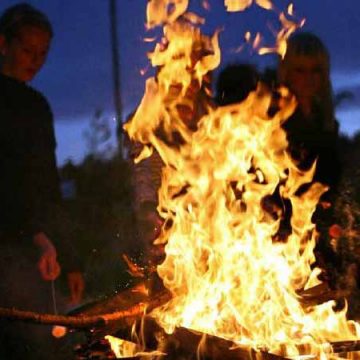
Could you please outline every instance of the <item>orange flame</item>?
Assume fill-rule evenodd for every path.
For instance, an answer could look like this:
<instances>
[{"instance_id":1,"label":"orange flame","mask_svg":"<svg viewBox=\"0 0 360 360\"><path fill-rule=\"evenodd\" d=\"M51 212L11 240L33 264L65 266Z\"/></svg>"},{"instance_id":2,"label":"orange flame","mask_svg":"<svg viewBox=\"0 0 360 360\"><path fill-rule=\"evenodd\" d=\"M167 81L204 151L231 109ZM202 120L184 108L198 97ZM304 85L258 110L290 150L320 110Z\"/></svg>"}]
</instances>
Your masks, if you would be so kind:
<instances>
[{"instance_id":1,"label":"orange flame","mask_svg":"<svg viewBox=\"0 0 360 360\"><path fill-rule=\"evenodd\" d=\"M231 12L235 12L242 11L251 6L254 2L259 6L265 9L269 10L273 8L272 2L269 0L225 0L225 4L227 11Z\"/></svg>"},{"instance_id":2,"label":"orange flame","mask_svg":"<svg viewBox=\"0 0 360 360\"><path fill-rule=\"evenodd\" d=\"M251 44L253 49L257 50L260 55L271 53L278 53L282 57L284 57L286 50L286 43L288 38L298 29L304 26L305 22L305 19L297 20L289 20L282 11L278 14L281 27L279 31L274 31L274 35L276 39L274 46L260 46L262 38L262 35L258 32L254 40L252 42L250 32L245 33L245 41ZM228 11L235 12L244 10L252 5L253 0L225 0L225 5ZM274 7L270 0L255 0L255 3L259 6L267 10L278 12ZM294 9L293 4L289 4L287 10L287 14L292 17L294 17ZM236 48L235 52L239 52L242 50L243 46Z\"/></svg>"},{"instance_id":3,"label":"orange flame","mask_svg":"<svg viewBox=\"0 0 360 360\"><path fill-rule=\"evenodd\" d=\"M263 55L269 53L277 53L283 58L286 52L286 46L287 40L295 31L304 26L305 22L305 19L302 19L298 22L288 19L282 11L279 16L279 20L281 24L281 29L277 32L276 37L276 45L273 47L261 47L258 54ZM289 11L291 11L291 7L289 7Z\"/></svg>"},{"instance_id":4,"label":"orange flame","mask_svg":"<svg viewBox=\"0 0 360 360\"><path fill-rule=\"evenodd\" d=\"M251 6L253 0L225 0L225 4L227 11L232 12L242 11Z\"/></svg>"},{"instance_id":5,"label":"orange flame","mask_svg":"<svg viewBox=\"0 0 360 360\"><path fill-rule=\"evenodd\" d=\"M291 4L289 4L287 11L288 14L292 16L294 16L294 6L291 2Z\"/></svg>"},{"instance_id":6,"label":"orange flame","mask_svg":"<svg viewBox=\"0 0 360 360\"><path fill-rule=\"evenodd\" d=\"M188 0L149 0L147 7L147 27L150 28L160 25L166 22L169 23L176 21L179 17L185 13L188 7Z\"/></svg>"},{"instance_id":7,"label":"orange flame","mask_svg":"<svg viewBox=\"0 0 360 360\"><path fill-rule=\"evenodd\" d=\"M300 171L287 154L286 134L280 126L293 112L297 103L285 88L280 89L279 111L271 118L267 113L272 101L271 94L261 85L242 103L215 109L209 102L201 115L196 110L204 79L219 63L221 57L216 33L211 39L201 34L199 29L177 17L188 4L178 0L176 9L166 18L163 7L165 1L151 1L154 10L156 3L160 10L158 14L153 14L149 24L165 23L164 40L150 55L152 65L158 67L157 77L148 79L143 99L132 120L124 126L131 138L147 145L138 160L147 156L154 150L159 153L165 165L162 174L162 185L159 192L159 209L166 225L156 243L165 245L166 257L157 272L173 296L167 304L154 310L152 314L167 332L181 326L229 339L235 343L269 351L285 356L295 356L306 353L326 359L331 350L329 342L337 340L352 340L359 337L359 324L346 320L346 310L335 312L331 301L317 306L303 307L298 292L318 284L319 269L311 269L314 259L313 251L317 234L311 218L320 197L326 189L316 182L301 197L295 194L300 185L311 182L316 164L307 172ZM280 220L269 215L262 205L262 200L278 190L283 199L291 201L293 212L291 221L292 231L286 242L274 242L273 239L279 228ZM282 15L283 31L278 39L280 43L296 27ZM246 8L252 1L224 1L228 9ZM196 126L190 126L178 106L185 106L196 120ZM176 143L174 134L182 140ZM280 45L280 52L284 51L284 45ZM194 92L194 83L199 85Z\"/></svg>"}]
</instances>

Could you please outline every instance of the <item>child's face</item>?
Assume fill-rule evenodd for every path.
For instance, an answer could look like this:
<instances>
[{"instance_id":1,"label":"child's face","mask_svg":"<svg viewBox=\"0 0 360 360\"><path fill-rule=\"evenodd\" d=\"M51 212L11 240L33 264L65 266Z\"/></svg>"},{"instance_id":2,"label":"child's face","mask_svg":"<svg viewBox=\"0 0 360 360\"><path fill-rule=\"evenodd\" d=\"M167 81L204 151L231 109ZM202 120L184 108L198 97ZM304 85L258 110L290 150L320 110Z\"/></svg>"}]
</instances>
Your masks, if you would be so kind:
<instances>
[{"instance_id":1,"label":"child's face","mask_svg":"<svg viewBox=\"0 0 360 360\"><path fill-rule=\"evenodd\" d=\"M40 28L31 26L21 28L18 35L14 37L10 40L1 42L1 50L3 57L3 65L1 71L4 74L23 82L27 82L33 79L45 62L49 49L51 41L51 37L48 32Z\"/></svg>"},{"instance_id":2,"label":"child's face","mask_svg":"<svg viewBox=\"0 0 360 360\"><path fill-rule=\"evenodd\" d=\"M296 96L299 100L302 99L309 99L319 95L320 92L323 85L324 73L324 68L319 58L307 56L295 56L292 62L292 65L289 69L287 75L287 83L291 90Z\"/></svg>"}]
</instances>

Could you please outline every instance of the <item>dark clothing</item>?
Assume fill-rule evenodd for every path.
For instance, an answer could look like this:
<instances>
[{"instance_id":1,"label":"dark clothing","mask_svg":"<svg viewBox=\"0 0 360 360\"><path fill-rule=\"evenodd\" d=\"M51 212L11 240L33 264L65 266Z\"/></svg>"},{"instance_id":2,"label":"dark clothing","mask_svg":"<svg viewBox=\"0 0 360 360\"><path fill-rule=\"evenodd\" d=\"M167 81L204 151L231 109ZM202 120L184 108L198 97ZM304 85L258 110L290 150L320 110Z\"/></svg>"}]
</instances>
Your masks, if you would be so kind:
<instances>
[{"instance_id":1,"label":"dark clothing","mask_svg":"<svg viewBox=\"0 0 360 360\"><path fill-rule=\"evenodd\" d=\"M45 232L51 204L59 203L61 199L58 174L56 166L55 153L55 142L52 113L46 100L41 94L25 84L0 74L0 194L0 231L7 233L25 232L29 236L41 230Z\"/></svg>"},{"instance_id":2,"label":"dark clothing","mask_svg":"<svg viewBox=\"0 0 360 360\"><path fill-rule=\"evenodd\" d=\"M18 242L31 241L31 236L41 231L45 233L55 244L60 256L65 253L65 267L67 271L78 270L70 241L73 237L73 227L70 220L63 211L59 175L57 170L55 152L56 144L53 125L53 116L49 104L43 95L24 83L0 74L0 238L2 242L16 238Z\"/></svg>"},{"instance_id":3,"label":"dark clothing","mask_svg":"<svg viewBox=\"0 0 360 360\"><path fill-rule=\"evenodd\" d=\"M334 205L341 174L340 160L338 154L338 128L337 123L332 131L326 129L326 125L324 122L324 117L319 110L310 118L304 116L299 109L284 123L283 127L287 134L288 146L288 151L290 155L295 161L300 170L306 170L310 169L314 162L317 161L314 175L312 183L319 182L329 187L329 190L322 195L320 202L326 202L332 205L326 207L318 204L312 218L319 232L319 237L315 249L316 260L316 265L326 270L327 279L331 284L333 283L331 271L327 270L335 265L339 260L330 245L329 229L336 221L334 214ZM280 228L280 238L286 238L291 231L290 221L292 213L290 201L283 200L284 214ZM306 191L311 184L304 184L296 191L299 196Z\"/></svg>"},{"instance_id":4,"label":"dark clothing","mask_svg":"<svg viewBox=\"0 0 360 360\"><path fill-rule=\"evenodd\" d=\"M326 130L323 118L320 113L310 118L305 117L298 109L285 123L283 127L287 134L287 139L289 143L288 150L292 158L298 163L298 167L302 170L309 169L316 159L317 161L316 169L313 180L324 184L330 186L332 192L334 191L339 181L340 175L340 162L337 153L338 130L336 128L332 131Z\"/></svg>"},{"instance_id":5,"label":"dark clothing","mask_svg":"<svg viewBox=\"0 0 360 360\"><path fill-rule=\"evenodd\" d=\"M40 312L52 312L50 283L42 280L36 264L40 255L32 238L37 232L43 232L53 241L60 257L67 261L59 261L67 271L78 270L78 265L69 241L73 238L71 222L63 212L59 177L56 165L55 150L56 144L53 126L53 117L48 102L40 93L23 83L0 74L0 279L0 306L13 307ZM0 324L0 359L48 359L55 349L56 343L51 335L49 327L2 320ZM54 354L51 358L60 358Z\"/></svg>"},{"instance_id":6,"label":"dark clothing","mask_svg":"<svg viewBox=\"0 0 360 360\"><path fill-rule=\"evenodd\" d=\"M52 301L52 282L43 281L40 277L36 264L38 257L37 249L24 242L16 243L16 247L8 241L0 244L0 306L39 312L40 313L53 313L54 309ZM73 359L71 341L73 340L69 336L59 339L54 338L51 333L53 326L0 319L0 360L68 360ZM58 283L56 283L56 301L57 309L61 311L65 309L65 298L59 291ZM18 240L13 238L14 242Z\"/></svg>"}]
</instances>

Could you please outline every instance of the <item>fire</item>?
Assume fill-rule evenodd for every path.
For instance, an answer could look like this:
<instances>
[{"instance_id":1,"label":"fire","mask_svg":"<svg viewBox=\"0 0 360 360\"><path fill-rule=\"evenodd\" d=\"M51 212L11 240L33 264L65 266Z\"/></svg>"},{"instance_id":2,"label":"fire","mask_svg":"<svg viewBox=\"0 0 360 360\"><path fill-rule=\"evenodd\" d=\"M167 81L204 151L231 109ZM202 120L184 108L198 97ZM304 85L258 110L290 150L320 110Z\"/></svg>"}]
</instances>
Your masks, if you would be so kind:
<instances>
[{"instance_id":1,"label":"fire","mask_svg":"<svg viewBox=\"0 0 360 360\"><path fill-rule=\"evenodd\" d=\"M109 341L112 350L116 356L116 358L125 358L127 359L132 358L136 358L140 357L145 360L148 356L151 360L152 358L163 355L165 354L159 351L147 352L142 351L142 348L136 343L129 341L124 340L108 335L104 338Z\"/></svg>"},{"instance_id":2,"label":"fire","mask_svg":"<svg viewBox=\"0 0 360 360\"><path fill-rule=\"evenodd\" d=\"M258 6L263 7L263 8L268 10L272 9L273 6L271 1L269 0L254 0L256 1L250 0L225 0L225 5L227 9L227 11L232 12L242 11L249 7L255 2Z\"/></svg>"},{"instance_id":3,"label":"fire","mask_svg":"<svg viewBox=\"0 0 360 360\"><path fill-rule=\"evenodd\" d=\"M111 345L111 347L115 354L117 358L122 358L135 357L140 352L136 343L131 342L116 338L112 336L108 335L104 339L108 340Z\"/></svg>"},{"instance_id":4,"label":"fire","mask_svg":"<svg viewBox=\"0 0 360 360\"><path fill-rule=\"evenodd\" d=\"M320 197L326 189L316 182L301 197L295 194L300 185L311 182L316 164L308 172L301 172L286 152L287 145L286 136L280 125L294 112L296 104L294 97L285 88L279 89L279 110L272 117L267 112L273 100L265 86L261 85L243 103L215 109L205 94L201 95L205 78L221 62L217 34L210 38L201 34L199 28L179 17L187 10L187 1L160 1L150 1L148 8L149 27L164 23L164 39L150 55L151 64L159 69L156 78L147 79L145 95L132 121L124 127L132 139L147 144L138 160L150 155L154 149L159 153L164 163L161 188L159 192L159 212L165 223L156 244L165 244L166 259L158 268L158 274L172 294L172 300L151 313L168 333L180 326L225 338L239 344L285 356L309 354L325 359L331 351L330 341L359 339L359 324L346 320L346 310L336 312L332 301L316 306L303 306L299 292L318 284L319 269L310 268L315 259L313 251L317 234L311 218ZM292 204L292 232L286 242L273 241L281 223L279 218L270 214L263 206L263 201L277 191ZM228 7L247 8L253 1L225 1ZM260 5L271 9L269 1L256 1ZM199 113L198 104L205 99L206 103ZM188 121L187 114L197 119L195 124ZM290 24L283 19L283 26L290 28Z\"/></svg>"}]
</instances>

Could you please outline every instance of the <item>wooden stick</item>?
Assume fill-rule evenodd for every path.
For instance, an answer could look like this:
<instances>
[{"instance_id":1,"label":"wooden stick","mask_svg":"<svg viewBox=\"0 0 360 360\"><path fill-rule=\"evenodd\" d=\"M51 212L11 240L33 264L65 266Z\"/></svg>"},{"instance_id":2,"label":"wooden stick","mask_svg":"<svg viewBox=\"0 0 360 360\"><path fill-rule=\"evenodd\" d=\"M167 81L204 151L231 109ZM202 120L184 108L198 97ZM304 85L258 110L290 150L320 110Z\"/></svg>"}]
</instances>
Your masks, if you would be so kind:
<instances>
[{"instance_id":1,"label":"wooden stick","mask_svg":"<svg viewBox=\"0 0 360 360\"><path fill-rule=\"evenodd\" d=\"M56 325L64 326L74 328L87 328L102 327L110 323L122 323L126 327L137 319L141 318L146 313L163 304L170 299L170 294L167 292L163 292L155 295L153 299L147 299L127 307L126 309L99 314L79 314L71 316L67 315L59 315L40 313L30 311L26 311L13 308L0 308L0 319L4 319L23 321L41 324Z\"/></svg>"},{"instance_id":2,"label":"wooden stick","mask_svg":"<svg viewBox=\"0 0 360 360\"><path fill-rule=\"evenodd\" d=\"M92 316L84 315L71 316L63 315L57 315L20 310L13 308L0 308L0 318L4 319L23 321L41 324L58 325L75 328L87 328L103 326L111 322L125 320L139 316L140 316L144 313L147 304L143 303L139 303L128 309L107 314L91 315Z\"/></svg>"}]
</instances>

